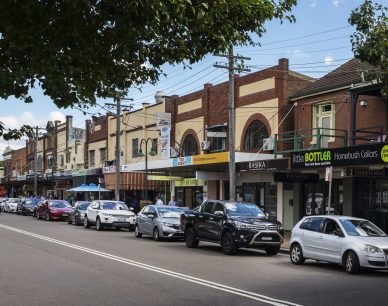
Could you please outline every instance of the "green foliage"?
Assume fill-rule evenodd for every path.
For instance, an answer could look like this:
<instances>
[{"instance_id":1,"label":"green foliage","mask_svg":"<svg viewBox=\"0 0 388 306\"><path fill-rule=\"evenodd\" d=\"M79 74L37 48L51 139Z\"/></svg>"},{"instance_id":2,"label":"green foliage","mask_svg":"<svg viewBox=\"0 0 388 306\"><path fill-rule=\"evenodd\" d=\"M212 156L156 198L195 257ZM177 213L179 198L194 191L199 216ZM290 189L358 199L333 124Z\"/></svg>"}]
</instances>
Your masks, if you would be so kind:
<instances>
[{"instance_id":1,"label":"green foliage","mask_svg":"<svg viewBox=\"0 0 388 306\"><path fill-rule=\"evenodd\" d=\"M90 106L96 104L96 98L116 98L124 95L131 86L139 86L145 83L155 84L162 73L162 64L183 64L187 66L200 60L207 54L223 53L231 45L240 45L253 44L250 34L255 33L261 36L265 31L265 22L275 19L294 21L294 17L289 13L297 0L125 0L0 0L0 98L6 99L12 95L29 103L33 102L28 90L39 85L59 108ZM0 132L5 127L0 126Z\"/></svg>"},{"instance_id":2,"label":"green foliage","mask_svg":"<svg viewBox=\"0 0 388 306\"><path fill-rule=\"evenodd\" d=\"M355 57L381 69L381 75L377 75L373 72L368 75L369 79L373 79L377 77L382 79L383 85L383 94L388 95L388 18L386 14L388 10L387 7L380 4L374 3L370 0L365 0L365 2L357 8L353 10L349 19L349 23L356 28L356 32L351 36L351 40Z\"/></svg>"}]
</instances>

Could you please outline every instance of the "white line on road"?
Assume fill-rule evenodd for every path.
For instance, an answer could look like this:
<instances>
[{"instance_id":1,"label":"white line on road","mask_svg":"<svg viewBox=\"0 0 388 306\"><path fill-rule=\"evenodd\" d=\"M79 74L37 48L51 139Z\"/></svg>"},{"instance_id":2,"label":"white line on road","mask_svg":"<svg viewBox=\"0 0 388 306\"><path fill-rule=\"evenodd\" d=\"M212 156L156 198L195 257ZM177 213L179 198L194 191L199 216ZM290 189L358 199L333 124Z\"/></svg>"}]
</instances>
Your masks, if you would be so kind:
<instances>
[{"instance_id":1,"label":"white line on road","mask_svg":"<svg viewBox=\"0 0 388 306\"><path fill-rule=\"evenodd\" d=\"M222 291L241 296L269 304L279 306L299 306L301 305L290 302L269 297L269 296L262 295L252 292L239 289L199 278L153 266L121 257L116 256L112 254L101 252L97 250L87 248L77 245L71 244L66 242L19 229L0 224L0 228L2 228L22 234L67 247L92 254L98 256L129 265L148 270L190 282Z\"/></svg>"}]
</instances>

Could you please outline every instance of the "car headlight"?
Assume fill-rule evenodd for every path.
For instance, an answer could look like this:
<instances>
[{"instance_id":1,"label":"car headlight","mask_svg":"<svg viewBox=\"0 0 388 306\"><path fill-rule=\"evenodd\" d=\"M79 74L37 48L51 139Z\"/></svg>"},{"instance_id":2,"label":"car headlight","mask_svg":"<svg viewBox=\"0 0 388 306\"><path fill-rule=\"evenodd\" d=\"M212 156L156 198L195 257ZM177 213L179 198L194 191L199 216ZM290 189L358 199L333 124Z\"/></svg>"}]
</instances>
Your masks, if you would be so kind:
<instances>
[{"instance_id":1,"label":"car headlight","mask_svg":"<svg viewBox=\"0 0 388 306\"><path fill-rule=\"evenodd\" d=\"M101 212L102 215L107 217L111 216L111 214L103 212Z\"/></svg>"},{"instance_id":2,"label":"car headlight","mask_svg":"<svg viewBox=\"0 0 388 306\"><path fill-rule=\"evenodd\" d=\"M251 225L249 224L237 221L234 221L234 225L238 228L242 229L247 228L251 228Z\"/></svg>"},{"instance_id":3,"label":"car headlight","mask_svg":"<svg viewBox=\"0 0 388 306\"><path fill-rule=\"evenodd\" d=\"M375 246L367 244L365 244L364 247L364 251L369 255L379 255L384 254L383 250L382 250L379 248Z\"/></svg>"},{"instance_id":4,"label":"car headlight","mask_svg":"<svg viewBox=\"0 0 388 306\"><path fill-rule=\"evenodd\" d=\"M173 227L174 225L175 224L165 222L161 222L161 225L164 226L169 227Z\"/></svg>"}]
</instances>

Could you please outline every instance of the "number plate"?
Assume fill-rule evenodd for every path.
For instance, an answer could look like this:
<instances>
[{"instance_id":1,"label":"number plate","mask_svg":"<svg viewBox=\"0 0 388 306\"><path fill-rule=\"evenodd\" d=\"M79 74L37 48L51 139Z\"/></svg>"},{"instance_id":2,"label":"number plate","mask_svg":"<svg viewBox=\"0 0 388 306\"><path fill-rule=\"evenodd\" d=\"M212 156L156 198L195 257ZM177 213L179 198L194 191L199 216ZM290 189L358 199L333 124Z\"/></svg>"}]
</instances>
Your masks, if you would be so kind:
<instances>
[{"instance_id":1,"label":"number plate","mask_svg":"<svg viewBox=\"0 0 388 306\"><path fill-rule=\"evenodd\" d=\"M262 237L262 240L272 240L272 237Z\"/></svg>"},{"instance_id":2,"label":"number plate","mask_svg":"<svg viewBox=\"0 0 388 306\"><path fill-rule=\"evenodd\" d=\"M126 222L126 219L119 218L118 221L119 222Z\"/></svg>"}]
</instances>

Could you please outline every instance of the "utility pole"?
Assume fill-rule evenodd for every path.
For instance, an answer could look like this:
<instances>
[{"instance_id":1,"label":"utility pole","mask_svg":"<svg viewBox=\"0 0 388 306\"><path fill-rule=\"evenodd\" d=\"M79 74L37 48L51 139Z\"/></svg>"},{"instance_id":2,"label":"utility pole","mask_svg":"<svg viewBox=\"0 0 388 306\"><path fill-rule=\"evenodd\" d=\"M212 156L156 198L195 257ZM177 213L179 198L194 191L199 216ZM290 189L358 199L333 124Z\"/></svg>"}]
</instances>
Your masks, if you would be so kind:
<instances>
[{"instance_id":1,"label":"utility pole","mask_svg":"<svg viewBox=\"0 0 388 306\"><path fill-rule=\"evenodd\" d=\"M37 126L36 125L35 130L34 153L34 196L38 196L37 192L38 190L38 180L37 163L37 153L38 135L39 127Z\"/></svg>"},{"instance_id":2,"label":"utility pole","mask_svg":"<svg viewBox=\"0 0 388 306\"><path fill-rule=\"evenodd\" d=\"M236 59L241 60L251 60L247 57L235 56L233 54L233 45L231 45L228 51L228 55L218 55L228 58L228 66L216 64L213 66L219 68L228 69L229 74L228 93L228 129L229 143L228 147L229 155L229 200L236 200L236 183L235 160L235 104L234 81L234 73L236 70L240 72L243 71L250 72L250 69L246 69L241 67L235 67L234 63Z\"/></svg>"},{"instance_id":3,"label":"utility pole","mask_svg":"<svg viewBox=\"0 0 388 306\"><path fill-rule=\"evenodd\" d=\"M120 150L120 139L121 129L120 125L121 109L124 108L132 108L132 105L128 106L121 105L121 100L126 100L133 101L133 99L127 98L116 98L116 104L106 103L107 106L114 107L116 108L116 146L115 150L116 170L116 174L115 195L115 200L118 201L120 200Z\"/></svg>"}]
</instances>

